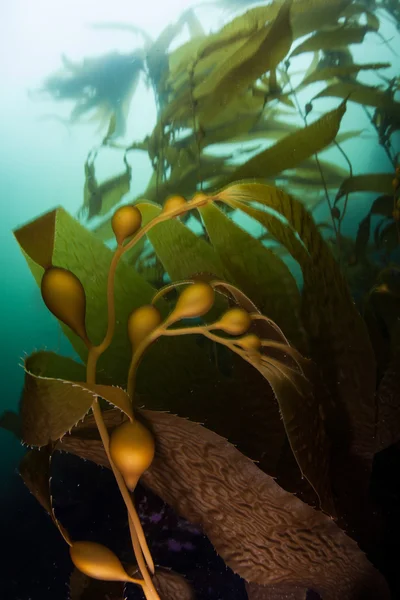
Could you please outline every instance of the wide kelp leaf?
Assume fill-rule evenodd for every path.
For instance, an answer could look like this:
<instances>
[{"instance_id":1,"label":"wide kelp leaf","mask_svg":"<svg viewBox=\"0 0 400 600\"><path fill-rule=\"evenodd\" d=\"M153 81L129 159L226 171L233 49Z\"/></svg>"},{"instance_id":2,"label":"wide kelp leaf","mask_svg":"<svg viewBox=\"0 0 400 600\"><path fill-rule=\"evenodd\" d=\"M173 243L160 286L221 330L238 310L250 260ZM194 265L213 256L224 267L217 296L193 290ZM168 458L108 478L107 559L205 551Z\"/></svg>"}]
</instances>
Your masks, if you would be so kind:
<instances>
[{"instance_id":1,"label":"wide kelp leaf","mask_svg":"<svg viewBox=\"0 0 400 600\"><path fill-rule=\"evenodd\" d=\"M376 192L389 195L393 192L393 173L370 173L368 174L353 175L342 182L335 199L335 204L344 196L356 192Z\"/></svg>"},{"instance_id":2,"label":"wide kelp leaf","mask_svg":"<svg viewBox=\"0 0 400 600\"><path fill-rule=\"evenodd\" d=\"M39 286L45 269L53 265L68 269L78 277L85 289L87 301L86 312L86 328L92 343L100 343L105 335L107 327L107 277L113 254L111 250L74 219L63 208L58 208L17 229L14 233L32 273ZM126 262L123 258L116 269L114 291L116 320L114 337L110 346L99 359L97 369L99 382L122 386L125 386L131 358L131 344L128 337L127 328L128 317L133 310L150 302L157 291ZM189 384L198 370L206 372L210 367L207 359L193 341L188 339L176 341L169 339L151 349L151 360L148 356L138 372L138 390L150 393L160 395L160 378L165 382L165 390L171 393ZM82 340L65 325L61 323L63 331L82 360L86 362L88 351ZM183 365L178 379L174 375L164 358L166 352L176 364ZM167 314L167 305L161 300L158 307L163 314ZM157 363L157 378L148 375L153 372Z\"/></svg>"},{"instance_id":3,"label":"wide kelp leaf","mask_svg":"<svg viewBox=\"0 0 400 600\"><path fill-rule=\"evenodd\" d=\"M156 455L151 467L142 477L142 482L149 487L184 518L201 527L227 565L248 582L266 586L279 584L309 588L332 600L351 600L364 594L384 599L389 598L389 591L383 577L373 567L355 543L329 517L315 510L278 486L276 482L223 438L199 425L170 414L141 410L141 415L154 434L156 441ZM65 437L57 447L109 467L103 447L98 439L87 440L77 429L69 436Z\"/></svg>"},{"instance_id":4,"label":"wide kelp leaf","mask_svg":"<svg viewBox=\"0 0 400 600\"><path fill-rule=\"evenodd\" d=\"M347 446L356 455L363 458L370 466L374 449L375 393L375 362L366 327L355 307L346 282L335 259L310 215L299 201L275 187L258 184L240 184L224 189L216 198L244 211L264 225L279 243L284 245L302 269L304 282L302 298L302 321L309 339L311 356L319 366L333 397L323 408L327 411L327 426L336 451L343 452ZM263 206L264 210L253 208L250 202L256 202ZM287 220L286 224L270 211L275 211Z\"/></svg>"},{"instance_id":5,"label":"wide kelp leaf","mask_svg":"<svg viewBox=\"0 0 400 600\"><path fill-rule=\"evenodd\" d=\"M238 92L245 89L254 81L266 72L275 69L284 58L289 50L292 42L292 35L290 21L290 8L293 0L285 0L276 18L271 25L266 25L255 33L230 56L201 83L194 89L194 97L199 103L197 113L201 123L206 123L227 105ZM203 103L202 98L206 98Z\"/></svg>"},{"instance_id":6,"label":"wide kelp leaf","mask_svg":"<svg viewBox=\"0 0 400 600\"><path fill-rule=\"evenodd\" d=\"M65 379L63 367L64 362L66 367L65 372L72 370L71 359L63 359L52 353L37 352L27 357L24 364L25 378L21 402L22 434L23 442L32 446L44 446L59 439L74 427L78 421L82 420L90 409L95 399L100 396L124 412L128 416L132 417L132 410L129 398L124 390L120 388ZM46 365L50 365L47 371Z\"/></svg>"},{"instance_id":7,"label":"wide kelp leaf","mask_svg":"<svg viewBox=\"0 0 400 600\"><path fill-rule=\"evenodd\" d=\"M87 299L86 314L86 326L89 337L93 343L100 343L106 332L107 326L107 276L113 253L89 231L82 226L62 208L58 208L17 229L14 233L36 282L40 285L44 270L52 266L59 266L69 270L80 280L85 290ZM99 360L99 370L104 372L114 384L124 384L129 366L131 350L126 328L127 319L132 310L149 302L156 290L142 278L122 260L117 268L115 282L115 306L118 317L115 330L115 335L110 347ZM65 325L61 323L62 329L83 361L87 359L87 349L82 340Z\"/></svg>"},{"instance_id":8,"label":"wide kelp leaf","mask_svg":"<svg viewBox=\"0 0 400 600\"><path fill-rule=\"evenodd\" d=\"M224 277L225 270L217 254L211 245L197 235L184 224L176 219L171 219L155 226L148 232L147 236L164 268L172 280L184 280L196 273L205 272L213 273L219 277ZM144 219L149 220L158 216L161 212L161 206L147 202L141 202L138 206Z\"/></svg>"},{"instance_id":9,"label":"wide kelp leaf","mask_svg":"<svg viewBox=\"0 0 400 600\"><path fill-rule=\"evenodd\" d=\"M252 300L262 313L268 316L282 328L289 339L298 347L304 345L303 333L299 327L300 294L295 280L286 264L269 249L226 216L217 206L209 204L199 210L212 244L229 275L226 280L234 284Z\"/></svg>"},{"instance_id":10,"label":"wide kelp leaf","mask_svg":"<svg viewBox=\"0 0 400 600\"><path fill-rule=\"evenodd\" d=\"M324 115L310 125L286 136L273 145L249 160L235 170L230 178L231 182L249 178L269 178L285 170L294 168L308 158L331 144L339 131L341 121L346 109L346 102L344 101L335 109Z\"/></svg>"},{"instance_id":11,"label":"wide kelp leaf","mask_svg":"<svg viewBox=\"0 0 400 600\"><path fill-rule=\"evenodd\" d=\"M351 101L363 105L372 106L384 110L387 115L400 120L400 102L392 101L392 97L377 87L369 86L358 83L351 83L341 82L330 85L315 96L313 100L318 98L331 97L347 98Z\"/></svg>"}]
</instances>

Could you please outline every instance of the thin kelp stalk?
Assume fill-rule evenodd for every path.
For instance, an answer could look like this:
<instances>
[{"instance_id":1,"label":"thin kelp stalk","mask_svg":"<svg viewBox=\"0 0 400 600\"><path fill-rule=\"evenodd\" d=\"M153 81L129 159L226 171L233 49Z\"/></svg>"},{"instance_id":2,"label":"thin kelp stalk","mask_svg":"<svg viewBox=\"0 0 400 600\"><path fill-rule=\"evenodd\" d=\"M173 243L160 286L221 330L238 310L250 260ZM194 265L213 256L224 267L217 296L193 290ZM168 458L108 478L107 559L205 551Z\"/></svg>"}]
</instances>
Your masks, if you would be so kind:
<instances>
[{"instance_id":1,"label":"thin kelp stalk","mask_svg":"<svg viewBox=\"0 0 400 600\"><path fill-rule=\"evenodd\" d=\"M400 245L400 202L399 198L400 198L399 194L400 184L400 166L396 166L395 176L392 183L393 189L393 216L396 226L397 234L398 238L398 242Z\"/></svg>"},{"instance_id":2,"label":"thin kelp stalk","mask_svg":"<svg viewBox=\"0 0 400 600\"><path fill-rule=\"evenodd\" d=\"M351 162L348 156L343 149L339 143L334 139L334 144L342 155L347 163L349 168L349 177L353 177L353 170ZM346 213L349 195L349 193L346 193L345 199L341 215L339 215L338 222L338 231L340 237L341 235L340 231L342 223ZM332 216L334 217L334 213Z\"/></svg>"},{"instance_id":3,"label":"thin kelp stalk","mask_svg":"<svg viewBox=\"0 0 400 600\"><path fill-rule=\"evenodd\" d=\"M128 218L118 219L118 213L113 223L118 245L110 266L107 286L108 322L106 335L101 343L95 347L91 342L87 334L85 325L86 301L85 291L81 283L71 272L55 267L51 267L44 272L41 286L43 299L51 312L71 328L84 342L89 351L86 368L86 383L93 386L96 382L96 368L99 357L107 350L114 336L115 322L114 287L115 274L116 268L123 253L122 243L127 233L131 233L134 228L140 227L141 219L137 220L138 211L134 209L134 219L129 213ZM142 586L147 600L160 600L146 567L144 556L151 572L154 573L154 564L135 508L123 477L115 465L110 452L110 439L104 421L101 409L96 394L91 406L97 427L119 489L127 508L129 519L134 527L130 527L132 543L136 560L143 578ZM71 544L71 553L75 547L75 543ZM126 210L124 206L121 210L125 216Z\"/></svg>"},{"instance_id":4,"label":"thin kelp stalk","mask_svg":"<svg viewBox=\"0 0 400 600\"><path fill-rule=\"evenodd\" d=\"M192 125L193 133L196 145L197 154L198 170L198 183L201 192L203 189L202 164L201 158L201 154L202 150L201 145L202 131L201 127L197 128L197 121L196 110L197 102L194 97L195 84L194 77L194 72L196 67L198 63L198 59L194 59L192 63L189 70L189 89L191 105L192 117Z\"/></svg>"},{"instance_id":5,"label":"thin kelp stalk","mask_svg":"<svg viewBox=\"0 0 400 600\"><path fill-rule=\"evenodd\" d=\"M338 259L340 264L341 258L341 244L340 233L335 221L332 204L329 195L326 182L319 159L318 154L315 152L314 157L320 174L321 180L324 190L325 197L328 205L330 216L338 246ZM285 68L283 71L286 77L298 111L306 127L308 127L307 116L312 109L312 104L307 104L304 114L300 106L296 92L292 85L288 71L290 64L288 59L285 63Z\"/></svg>"}]
</instances>

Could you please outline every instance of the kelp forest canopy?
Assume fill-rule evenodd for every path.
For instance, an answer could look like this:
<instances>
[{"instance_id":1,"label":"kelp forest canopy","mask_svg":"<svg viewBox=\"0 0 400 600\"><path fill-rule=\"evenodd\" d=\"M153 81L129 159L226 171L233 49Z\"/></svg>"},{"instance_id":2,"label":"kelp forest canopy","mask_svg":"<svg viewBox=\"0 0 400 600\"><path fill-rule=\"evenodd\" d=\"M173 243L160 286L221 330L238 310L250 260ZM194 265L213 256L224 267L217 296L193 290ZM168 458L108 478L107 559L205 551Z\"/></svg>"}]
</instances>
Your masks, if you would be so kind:
<instances>
[{"instance_id":1,"label":"kelp forest canopy","mask_svg":"<svg viewBox=\"0 0 400 600\"><path fill-rule=\"evenodd\" d=\"M162 205L171 193L190 197L197 191L214 192L234 181L247 180L273 183L299 197L310 211L325 203L329 215L319 224L347 265L354 266L378 254L387 262L398 244L400 208L394 195L393 182L398 156L396 145L400 120L398 57L395 41L384 37L381 30L390 31L397 40L400 10L392 0L274 0L270 2L231 2L210 3L223 8L226 24L207 33L201 22L207 4L187 9L176 22L169 24L155 40L133 24L94 23L92 27L131 33L136 45L129 54L113 53L73 63L64 57L63 70L45 80L42 90L57 100L68 99L74 102L71 118L73 124L92 114L103 126L102 142L89 153L85 166L84 198L79 217L104 241L112 240L111 213L121 203L135 199L137 174L135 160L139 152L148 156L150 165L148 186L138 196ZM130 106L140 77L144 77L157 108L157 120L152 131L144 139L121 142L130 137L126 129ZM374 200L369 213L365 209L356 240L345 238L340 234L347 207L361 193L368 193L367 199ZM106 181L96 167L96 160L104 148L113 149L120 156L121 170ZM382 157L380 171L369 172L358 156L360 144L372 148L381 145ZM145 267L154 281L157 271L154 260ZM261 234L263 243L271 239L269 231ZM136 267L144 270L143 255ZM373 61L359 60L366 53ZM198 221L201 235L206 234Z\"/></svg>"}]
</instances>

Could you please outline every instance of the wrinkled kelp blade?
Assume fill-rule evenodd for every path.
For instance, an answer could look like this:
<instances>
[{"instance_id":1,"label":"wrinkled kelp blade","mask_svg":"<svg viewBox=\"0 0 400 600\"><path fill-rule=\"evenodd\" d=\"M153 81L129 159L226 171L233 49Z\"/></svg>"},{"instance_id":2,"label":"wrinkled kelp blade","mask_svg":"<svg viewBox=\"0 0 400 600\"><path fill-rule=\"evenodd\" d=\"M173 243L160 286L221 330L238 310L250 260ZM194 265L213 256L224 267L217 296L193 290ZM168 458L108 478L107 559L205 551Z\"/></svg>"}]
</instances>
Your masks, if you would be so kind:
<instances>
[{"instance_id":1,"label":"wrinkled kelp blade","mask_svg":"<svg viewBox=\"0 0 400 600\"><path fill-rule=\"evenodd\" d=\"M195 600L195 593L190 583L181 575L171 570L157 568L153 581L158 592L163 600Z\"/></svg>"},{"instance_id":2,"label":"wrinkled kelp blade","mask_svg":"<svg viewBox=\"0 0 400 600\"><path fill-rule=\"evenodd\" d=\"M351 600L362 595L367 590L383 600L390 598L385 580L372 566L354 542L328 517L316 511L280 487L268 476L224 439L199 425L166 413L143 411L143 415L155 436L157 451L152 465L142 478L143 482L186 519L201 527L227 565L247 581L263 585L282 583L313 588L323 596L336 600ZM59 448L107 466L107 459L99 440L80 438L78 430L59 444Z\"/></svg>"},{"instance_id":3,"label":"wrinkled kelp blade","mask_svg":"<svg viewBox=\"0 0 400 600\"><path fill-rule=\"evenodd\" d=\"M252 583L246 583L246 589L248 597L248 600L307 600L308 596L308 591L305 586L293 586L285 584L276 585L262 586Z\"/></svg>"}]
</instances>

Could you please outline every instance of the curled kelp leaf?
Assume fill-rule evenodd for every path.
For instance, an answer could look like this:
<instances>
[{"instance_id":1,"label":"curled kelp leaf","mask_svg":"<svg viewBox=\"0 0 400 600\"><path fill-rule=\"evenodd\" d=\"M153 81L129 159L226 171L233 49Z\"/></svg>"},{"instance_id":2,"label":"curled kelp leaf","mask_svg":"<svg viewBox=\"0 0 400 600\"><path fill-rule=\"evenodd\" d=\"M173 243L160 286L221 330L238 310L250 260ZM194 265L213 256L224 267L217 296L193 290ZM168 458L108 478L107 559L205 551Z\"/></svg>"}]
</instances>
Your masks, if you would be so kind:
<instances>
[{"instance_id":1,"label":"curled kelp leaf","mask_svg":"<svg viewBox=\"0 0 400 600\"><path fill-rule=\"evenodd\" d=\"M393 188L392 184L393 180L393 173L371 173L369 174L355 175L348 178L342 182L335 199L335 204L345 195L356 192L379 192L388 195L393 192Z\"/></svg>"},{"instance_id":2,"label":"curled kelp leaf","mask_svg":"<svg viewBox=\"0 0 400 600\"><path fill-rule=\"evenodd\" d=\"M111 210L117 206L125 194L129 192L131 175L131 168L124 156L125 171L99 184L96 179L94 161L89 157L85 164L84 202L79 212L82 216L86 212L88 221L97 216L104 216Z\"/></svg>"},{"instance_id":3,"label":"curled kelp leaf","mask_svg":"<svg viewBox=\"0 0 400 600\"><path fill-rule=\"evenodd\" d=\"M297 56L305 52L314 52L320 50L329 50L347 46L350 44L358 44L363 42L365 35L368 31L368 27L352 26L342 26L335 30L318 32L317 32L296 47L290 55L290 58Z\"/></svg>"},{"instance_id":4,"label":"curled kelp leaf","mask_svg":"<svg viewBox=\"0 0 400 600\"><path fill-rule=\"evenodd\" d=\"M375 200L372 205L369 212L359 224L356 237L355 248L355 258L357 262L365 256L370 237L371 221L372 215L382 215L386 217L391 217L393 212L393 197L388 195L382 195Z\"/></svg>"},{"instance_id":5,"label":"curled kelp leaf","mask_svg":"<svg viewBox=\"0 0 400 600\"><path fill-rule=\"evenodd\" d=\"M59 439L87 414L97 396L100 396L132 418L132 410L128 396L121 388L66 380L61 376L63 372L62 363L66 362L66 370L71 359L63 359L56 355L57 369L49 368L53 376L48 376L43 365L50 362L52 357L47 353L38 352L31 355L25 361L25 379L21 402L22 438L25 443L34 446L44 446L53 441ZM54 375L58 370L58 378Z\"/></svg>"},{"instance_id":6,"label":"curled kelp leaf","mask_svg":"<svg viewBox=\"0 0 400 600\"><path fill-rule=\"evenodd\" d=\"M344 101L339 106L308 126L286 136L275 144L257 155L237 168L233 173L229 181L236 181L249 178L268 178L286 169L294 168L303 161L332 143L338 132L342 118L346 110L346 102Z\"/></svg>"},{"instance_id":7,"label":"curled kelp leaf","mask_svg":"<svg viewBox=\"0 0 400 600\"><path fill-rule=\"evenodd\" d=\"M364 64L355 64L343 66L334 66L317 69L314 70L304 78L301 85L307 85L319 81L324 81L335 78L341 79L348 78L359 73L360 71L369 70L376 70L385 69L390 67L390 63L366 63Z\"/></svg>"},{"instance_id":8,"label":"curled kelp leaf","mask_svg":"<svg viewBox=\"0 0 400 600\"><path fill-rule=\"evenodd\" d=\"M334 97L347 98L351 101L362 105L373 106L383 110L390 116L400 120L400 103L393 100L390 96L380 89L376 87L364 85L357 83L351 83L342 82L332 84L315 96L314 99L325 97Z\"/></svg>"},{"instance_id":9,"label":"curled kelp leaf","mask_svg":"<svg viewBox=\"0 0 400 600\"><path fill-rule=\"evenodd\" d=\"M357 546L330 518L315 510L281 488L268 476L224 439L199 425L166 413L143 411L142 415L155 435L157 451L153 464L143 477L142 481L186 519L200 526L229 567L247 581L263 585L284 584L309 588L334 600L351 600L365 593L384 599L389 598L389 591L383 578L372 566ZM59 443L59 448L107 466L107 458L99 440L90 439L90 443L76 431Z\"/></svg>"}]
</instances>

